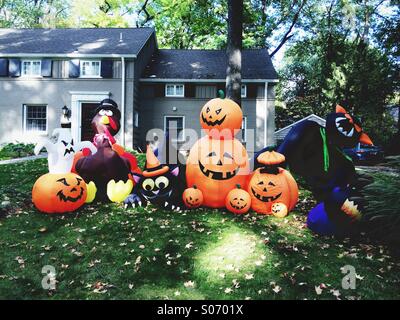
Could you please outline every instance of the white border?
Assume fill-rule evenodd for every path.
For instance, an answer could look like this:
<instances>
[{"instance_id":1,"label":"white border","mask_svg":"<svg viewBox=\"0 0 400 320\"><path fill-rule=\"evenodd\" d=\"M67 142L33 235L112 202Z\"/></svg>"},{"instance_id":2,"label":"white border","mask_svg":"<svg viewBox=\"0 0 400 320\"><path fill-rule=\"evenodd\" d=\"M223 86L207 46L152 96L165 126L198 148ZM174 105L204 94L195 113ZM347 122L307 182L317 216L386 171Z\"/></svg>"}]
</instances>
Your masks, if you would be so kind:
<instances>
[{"instance_id":1,"label":"white border","mask_svg":"<svg viewBox=\"0 0 400 320\"><path fill-rule=\"evenodd\" d=\"M100 60L80 60L79 63L79 78L98 78L102 78L101 75L101 71L102 61ZM86 62L92 63L97 62L99 62L99 74L97 75L82 75L82 71L83 63L85 63ZM92 66L91 67L92 69Z\"/></svg>"},{"instance_id":2,"label":"white border","mask_svg":"<svg viewBox=\"0 0 400 320\"><path fill-rule=\"evenodd\" d=\"M247 141L247 122L248 118L246 114L245 116L244 114L242 124L244 124L243 128L241 128L242 132L242 137L244 134L244 139L242 139L242 143L246 143Z\"/></svg>"},{"instance_id":3,"label":"white border","mask_svg":"<svg viewBox=\"0 0 400 320\"><path fill-rule=\"evenodd\" d=\"M247 98L247 85L245 84L241 84L241 89L242 91L242 87L244 87L244 93L243 96L241 91L241 99L242 98Z\"/></svg>"},{"instance_id":4,"label":"white border","mask_svg":"<svg viewBox=\"0 0 400 320\"><path fill-rule=\"evenodd\" d=\"M71 132L72 136L75 141L81 141L81 107L82 103L99 103L104 99L109 98L111 92L103 91L94 91L90 92L82 91L70 91L71 97Z\"/></svg>"},{"instance_id":5,"label":"white border","mask_svg":"<svg viewBox=\"0 0 400 320\"><path fill-rule=\"evenodd\" d=\"M181 137L181 139L178 135L178 139L173 139L169 137L168 138L173 142L183 143L186 141L185 130L186 127L185 122L185 116L183 115L164 115L164 131L165 135L167 131L166 128L167 118L183 118L183 127Z\"/></svg>"},{"instance_id":6,"label":"white border","mask_svg":"<svg viewBox=\"0 0 400 320\"><path fill-rule=\"evenodd\" d=\"M24 59L22 60L21 61L20 67L21 69L21 77L24 78L42 78L42 61L38 59ZM23 66L25 62L30 62L31 64L31 71L32 69L32 63L35 62L39 62L40 64L40 71L38 75L34 74L24 74L23 71L24 70Z\"/></svg>"},{"instance_id":7,"label":"white border","mask_svg":"<svg viewBox=\"0 0 400 320\"><path fill-rule=\"evenodd\" d=\"M29 135L40 136L44 136L48 134L48 118L49 120L48 111L48 105L46 104L32 104L26 103L28 104L23 104L23 131L24 135ZM26 127L27 123L27 107L30 106L44 106L46 109L46 130L44 131L28 131Z\"/></svg>"},{"instance_id":8,"label":"white border","mask_svg":"<svg viewBox=\"0 0 400 320\"><path fill-rule=\"evenodd\" d=\"M169 83L165 84L165 97L181 97L179 98L185 97L185 87L184 83ZM176 92L176 87L181 85L182 87L183 85L183 91L182 95L177 95ZM173 86L174 88L174 94L172 95L168 95L167 92L167 87L169 86Z\"/></svg>"}]
</instances>

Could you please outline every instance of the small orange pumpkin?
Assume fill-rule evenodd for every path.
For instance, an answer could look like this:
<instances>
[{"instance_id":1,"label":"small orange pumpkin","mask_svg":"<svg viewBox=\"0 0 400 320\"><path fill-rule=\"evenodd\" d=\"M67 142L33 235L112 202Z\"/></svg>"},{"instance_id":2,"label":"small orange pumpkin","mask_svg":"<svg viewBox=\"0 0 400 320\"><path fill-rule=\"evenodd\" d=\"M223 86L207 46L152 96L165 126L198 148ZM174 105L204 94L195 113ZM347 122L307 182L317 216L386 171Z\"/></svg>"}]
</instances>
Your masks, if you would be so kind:
<instances>
[{"instance_id":1,"label":"small orange pumpkin","mask_svg":"<svg viewBox=\"0 0 400 320\"><path fill-rule=\"evenodd\" d=\"M184 204L189 208L196 208L200 207L203 203L203 196L202 191L198 189L196 185L193 185L193 187L185 189L182 196Z\"/></svg>"},{"instance_id":2,"label":"small orange pumpkin","mask_svg":"<svg viewBox=\"0 0 400 320\"><path fill-rule=\"evenodd\" d=\"M230 191L227 196L226 199L225 204L227 209L231 212L235 214L244 214L248 212L251 206L251 198L249 193L241 188L240 185L237 185L237 188Z\"/></svg>"},{"instance_id":3,"label":"small orange pumpkin","mask_svg":"<svg viewBox=\"0 0 400 320\"><path fill-rule=\"evenodd\" d=\"M276 152L267 151L260 155L257 159L258 162L264 165L264 167L259 168L253 172L248 187L248 191L251 197L251 206L254 211L264 214L273 214L279 217L285 216L288 212L294 208L298 200L298 187L296 182L290 173L284 169L277 166L285 160L284 156ZM272 207L275 203L284 204L281 206L276 206Z\"/></svg>"},{"instance_id":4,"label":"small orange pumpkin","mask_svg":"<svg viewBox=\"0 0 400 320\"><path fill-rule=\"evenodd\" d=\"M207 134L215 139L219 139L222 137L227 138L231 138L241 129L243 114L239 105L232 100L228 99L215 98L207 102L203 107L200 113L200 124Z\"/></svg>"},{"instance_id":5,"label":"small orange pumpkin","mask_svg":"<svg viewBox=\"0 0 400 320\"><path fill-rule=\"evenodd\" d=\"M195 143L191 149L187 159L186 172L186 179L189 186L195 184L202 191L204 200L203 205L215 208L221 208L225 207L225 200L227 195L237 184L246 185L249 172L249 162L247 152L243 145L237 139L223 140L213 139L208 136L204 136Z\"/></svg>"},{"instance_id":6,"label":"small orange pumpkin","mask_svg":"<svg viewBox=\"0 0 400 320\"><path fill-rule=\"evenodd\" d=\"M37 209L46 213L62 213L74 211L84 204L87 196L87 189L86 184L82 178L79 175L72 173L54 174L48 173L41 176L35 183L32 190L32 200Z\"/></svg>"}]
</instances>

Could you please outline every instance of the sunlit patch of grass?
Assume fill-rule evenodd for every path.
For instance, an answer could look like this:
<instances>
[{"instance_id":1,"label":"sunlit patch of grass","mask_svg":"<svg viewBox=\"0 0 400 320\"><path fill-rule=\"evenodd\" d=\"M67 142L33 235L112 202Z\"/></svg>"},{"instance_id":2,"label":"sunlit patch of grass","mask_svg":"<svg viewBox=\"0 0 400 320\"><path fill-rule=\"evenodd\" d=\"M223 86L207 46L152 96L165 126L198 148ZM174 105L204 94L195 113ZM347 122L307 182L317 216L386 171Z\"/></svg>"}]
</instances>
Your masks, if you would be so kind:
<instances>
[{"instance_id":1,"label":"sunlit patch of grass","mask_svg":"<svg viewBox=\"0 0 400 320\"><path fill-rule=\"evenodd\" d=\"M262 240L259 236L251 232L243 230L237 227L233 226L222 233L216 242L211 242L208 246L204 247L201 251L195 258L195 272L203 277L206 282L217 283L226 282L225 278L236 277L242 278L247 274L253 273L258 267L263 268L266 260L271 261L272 257L270 256L267 257L263 247Z\"/></svg>"}]
</instances>

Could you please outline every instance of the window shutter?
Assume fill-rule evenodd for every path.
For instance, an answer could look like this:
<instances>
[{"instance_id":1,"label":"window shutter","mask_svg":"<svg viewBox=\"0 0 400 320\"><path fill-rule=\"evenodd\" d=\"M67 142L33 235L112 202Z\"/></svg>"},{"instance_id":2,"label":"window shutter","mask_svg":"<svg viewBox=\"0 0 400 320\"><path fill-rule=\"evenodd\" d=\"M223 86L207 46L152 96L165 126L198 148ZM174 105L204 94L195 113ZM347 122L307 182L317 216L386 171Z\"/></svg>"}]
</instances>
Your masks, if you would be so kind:
<instances>
[{"instance_id":1,"label":"window shutter","mask_svg":"<svg viewBox=\"0 0 400 320\"><path fill-rule=\"evenodd\" d=\"M112 78L113 76L113 60L107 59L103 59L101 62L101 77L106 78Z\"/></svg>"},{"instance_id":2,"label":"window shutter","mask_svg":"<svg viewBox=\"0 0 400 320\"><path fill-rule=\"evenodd\" d=\"M21 63L20 59L10 59L9 62L9 75L12 77L20 77L21 75Z\"/></svg>"},{"instance_id":3,"label":"window shutter","mask_svg":"<svg viewBox=\"0 0 400 320\"><path fill-rule=\"evenodd\" d=\"M6 59L2 58L1 60L0 58L0 76L3 77L7 77L8 75L8 59Z\"/></svg>"},{"instance_id":4,"label":"window shutter","mask_svg":"<svg viewBox=\"0 0 400 320\"><path fill-rule=\"evenodd\" d=\"M185 83L184 86L185 86L184 90L185 94L185 97L191 98L195 97L195 85L191 83Z\"/></svg>"},{"instance_id":5,"label":"window shutter","mask_svg":"<svg viewBox=\"0 0 400 320\"><path fill-rule=\"evenodd\" d=\"M78 78L80 75L80 60L78 59L74 59L69 61L69 77L72 78Z\"/></svg>"},{"instance_id":6,"label":"window shutter","mask_svg":"<svg viewBox=\"0 0 400 320\"><path fill-rule=\"evenodd\" d=\"M245 85L247 86L247 98L255 99L257 96L257 84L249 84Z\"/></svg>"},{"instance_id":7,"label":"window shutter","mask_svg":"<svg viewBox=\"0 0 400 320\"><path fill-rule=\"evenodd\" d=\"M44 77L52 77L52 60L50 59L42 59L41 64L41 75Z\"/></svg>"},{"instance_id":8,"label":"window shutter","mask_svg":"<svg viewBox=\"0 0 400 320\"><path fill-rule=\"evenodd\" d=\"M154 84L154 93L155 97L165 97L165 84L163 83L156 83L158 84Z\"/></svg>"}]
</instances>

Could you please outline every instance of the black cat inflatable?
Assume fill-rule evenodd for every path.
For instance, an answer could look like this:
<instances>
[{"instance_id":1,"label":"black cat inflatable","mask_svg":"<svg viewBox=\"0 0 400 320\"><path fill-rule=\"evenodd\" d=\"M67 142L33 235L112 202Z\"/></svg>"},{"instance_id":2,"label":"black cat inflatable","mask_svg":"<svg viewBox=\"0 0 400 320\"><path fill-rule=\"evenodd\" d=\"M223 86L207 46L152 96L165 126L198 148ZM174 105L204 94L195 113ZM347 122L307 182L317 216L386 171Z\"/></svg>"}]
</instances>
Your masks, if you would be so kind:
<instances>
[{"instance_id":1,"label":"black cat inflatable","mask_svg":"<svg viewBox=\"0 0 400 320\"><path fill-rule=\"evenodd\" d=\"M136 183L132 194L128 196L125 202L126 205L139 206L145 206L149 203L170 210L175 210L180 211L183 206L182 199L182 194L185 188L184 171L177 165L173 167L165 164L161 165L150 146L148 144L146 155L146 165L145 169L141 174L133 173L133 177Z\"/></svg>"},{"instance_id":2,"label":"black cat inflatable","mask_svg":"<svg viewBox=\"0 0 400 320\"><path fill-rule=\"evenodd\" d=\"M326 119L326 129L314 121L304 121L294 126L279 147L278 152L286 156L286 165L292 173L302 177L310 187L317 200L324 203L312 212L313 216L309 217L308 225L313 230L319 233L328 233L321 230L335 230L335 233L340 233L349 222L360 217L363 205L363 201L359 194L359 189L370 182L357 175L352 160L343 153L342 149L355 147L359 143L373 145L371 139L363 131L360 121L355 117L351 115L342 107L338 105L335 112L328 115ZM326 224L334 224L326 229Z\"/></svg>"}]
</instances>

